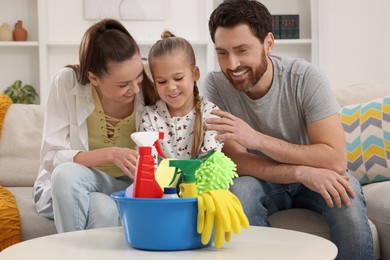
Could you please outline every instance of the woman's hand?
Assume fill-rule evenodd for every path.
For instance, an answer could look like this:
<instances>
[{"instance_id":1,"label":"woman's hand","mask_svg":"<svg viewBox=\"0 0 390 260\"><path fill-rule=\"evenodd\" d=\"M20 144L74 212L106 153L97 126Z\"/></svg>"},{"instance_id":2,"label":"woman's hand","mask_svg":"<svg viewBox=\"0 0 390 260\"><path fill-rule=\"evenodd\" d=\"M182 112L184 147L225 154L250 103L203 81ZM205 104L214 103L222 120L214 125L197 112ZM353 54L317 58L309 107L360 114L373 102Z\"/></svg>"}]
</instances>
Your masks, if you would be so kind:
<instances>
[{"instance_id":1,"label":"woman's hand","mask_svg":"<svg viewBox=\"0 0 390 260\"><path fill-rule=\"evenodd\" d=\"M83 151L78 153L74 158L74 162L78 163L87 167L91 167L100 166L108 163L112 163L116 165L120 169L128 176L132 179L134 179L137 158L138 154L137 151L128 148L116 147L108 147L106 148L97 149L90 151Z\"/></svg>"},{"instance_id":2,"label":"woman's hand","mask_svg":"<svg viewBox=\"0 0 390 260\"><path fill-rule=\"evenodd\" d=\"M135 175L137 157L138 155L137 151L127 148L116 147L112 147L111 150L111 157L112 163L113 163L119 168L128 176L133 180Z\"/></svg>"}]
</instances>

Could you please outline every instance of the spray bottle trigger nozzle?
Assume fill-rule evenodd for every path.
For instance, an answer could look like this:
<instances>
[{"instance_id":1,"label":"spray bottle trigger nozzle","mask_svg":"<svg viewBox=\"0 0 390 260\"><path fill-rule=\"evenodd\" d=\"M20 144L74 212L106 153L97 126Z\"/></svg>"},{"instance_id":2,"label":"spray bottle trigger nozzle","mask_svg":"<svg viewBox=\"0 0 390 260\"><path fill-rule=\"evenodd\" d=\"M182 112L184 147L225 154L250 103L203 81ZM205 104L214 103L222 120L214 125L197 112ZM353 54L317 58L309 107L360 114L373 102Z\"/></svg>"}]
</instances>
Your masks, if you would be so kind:
<instances>
[{"instance_id":1,"label":"spray bottle trigger nozzle","mask_svg":"<svg viewBox=\"0 0 390 260\"><path fill-rule=\"evenodd\" d=\"M153 144L153 145L156 149L158 153L162 158L166 158L165 154L163 152L159 142L160 138L162 140L164 137L164 132L160 132L162 131L158 132L158 138Z\"/></svg>"}]
</instances>

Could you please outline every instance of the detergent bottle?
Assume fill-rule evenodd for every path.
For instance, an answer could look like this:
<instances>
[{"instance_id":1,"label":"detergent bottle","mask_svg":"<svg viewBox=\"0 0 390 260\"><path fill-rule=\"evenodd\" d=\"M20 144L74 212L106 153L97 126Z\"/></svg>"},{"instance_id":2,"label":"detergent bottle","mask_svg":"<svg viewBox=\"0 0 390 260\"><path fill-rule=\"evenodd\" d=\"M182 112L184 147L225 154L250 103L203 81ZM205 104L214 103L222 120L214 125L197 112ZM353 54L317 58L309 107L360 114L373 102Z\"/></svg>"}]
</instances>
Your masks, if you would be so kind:
<instances>
[{"instance_id":1,"label":"detergent bottle","mask_svg":"<svg viewBox=\"0 0 390 260\"><path fill-rule=\"evenodd\" d=\"M157 182L154 175L154 170L155 160L152 151L152 146L156 147L157 150L161 157L165 158L158 141L164 137L164 132L136 132L131 135L131 137L138 147L138 157L136 166L136 170L133 188L133 198L160 198L163 196L163 192L160 186Z\"/></svg>"},{"instance_id":2,"label":"detergent bottle","mask_svg":"<svg viewBox=\"0 0 390 260\"><path fill-rule=\"evenodd\" d=\"M164 187L164 196L163 194L162 198L179 198L176 191L176 187Z\"/></svg>"},{"instance_id":3,"label":"detergent bottle","mask_svg":"<svg viewBox=\"0 0 390 260\"><path fill-rule=\"evenodd\" d=\"M189 160L175 160L169 161L169 165L176 168L175 171L175 177L178 173L178 170L181 170L181 173L182 181L179 186L180 187L180 191L179 196L182 198L186 198L197 197L196 182L196 178L195 173L198 167L201 165L202 161L198 159L193 159Z\"/></svg>"}]
</instances>

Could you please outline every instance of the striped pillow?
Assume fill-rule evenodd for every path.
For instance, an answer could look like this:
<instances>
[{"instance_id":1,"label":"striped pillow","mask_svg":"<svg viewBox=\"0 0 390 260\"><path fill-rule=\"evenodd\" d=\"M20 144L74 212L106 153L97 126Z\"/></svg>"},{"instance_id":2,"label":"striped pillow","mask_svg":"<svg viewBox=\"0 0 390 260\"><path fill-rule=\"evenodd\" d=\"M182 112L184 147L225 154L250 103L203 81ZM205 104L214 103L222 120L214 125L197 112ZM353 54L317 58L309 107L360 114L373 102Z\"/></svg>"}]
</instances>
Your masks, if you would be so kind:
<instances>
[{"instance_id":1,"label":"striped pillow","mask_svg":"<svg viewBox=\"0 0 390 260\"><path fill-rule=\"evenodd\" d=\"M390 180L390 96L386 96L366 103L344 106L340 113L343 126L346 138L348 158L348 170L359 180L362 185L374 182Z\"/></svg>"}]
</instances>

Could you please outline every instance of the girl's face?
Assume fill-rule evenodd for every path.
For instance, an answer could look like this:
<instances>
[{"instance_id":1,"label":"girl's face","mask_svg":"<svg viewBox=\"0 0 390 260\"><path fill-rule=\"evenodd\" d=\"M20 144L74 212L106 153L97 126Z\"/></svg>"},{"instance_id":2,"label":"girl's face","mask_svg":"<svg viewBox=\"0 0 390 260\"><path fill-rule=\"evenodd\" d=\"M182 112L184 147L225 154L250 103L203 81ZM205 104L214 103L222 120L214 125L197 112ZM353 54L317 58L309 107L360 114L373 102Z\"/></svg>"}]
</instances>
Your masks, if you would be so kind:
<instances>
[{"instance_id":1,"label":"girl's face","mask_svg":"<svg viewBox=\"0 0 390 260\"><path fill-rule=\"evenodd\" d=\"M89 71L88 76L92 85L96 88L102 103L109 102L115 102L119 104L133 104L136 95L140 90L139 84L140 85L143 79L143 65L140 54L136 54L131 58L122 62L108 62L107 74L99 78Z\"/></svg>"},{"instance_id":2,"label":"girl's face","mask_svg":"<svg viewBox=\"0 0 390 260\"><path fill-rule=\"evenodd\" d=\"M198 80L200 75L198 66L192 67L189 62L188 59L183 52L180 51L175 53L159 57L153 59L151 66L151 70L158 94L162 100L166 103L171 116L183 116L189 113L194 108L194 82Z\"/></svg>"}]
</instances>

